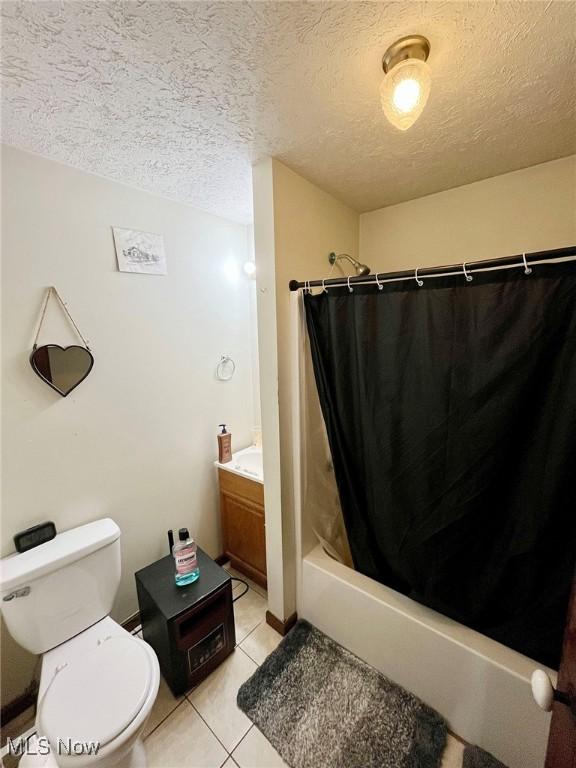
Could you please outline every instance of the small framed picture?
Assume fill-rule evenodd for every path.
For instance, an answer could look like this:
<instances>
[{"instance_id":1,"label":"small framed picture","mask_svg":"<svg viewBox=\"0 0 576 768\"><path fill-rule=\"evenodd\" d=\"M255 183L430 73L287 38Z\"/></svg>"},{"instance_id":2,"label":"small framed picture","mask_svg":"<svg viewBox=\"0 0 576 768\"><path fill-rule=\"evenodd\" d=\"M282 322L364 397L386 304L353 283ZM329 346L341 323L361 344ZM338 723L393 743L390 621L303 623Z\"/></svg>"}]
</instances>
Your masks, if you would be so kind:
<instances>
[{"instance_id":1,"label":"small framed picture","mask_svg":"<svg viewBox=\"0 0 576 768\"><path fill-rule=\"evenodd\" d=\"M162 275L167 274L167 269L163 236L155 233L151 233L128 229L113 227L113 233L119 271L137 273Z\"/></svg>"}]
</instances>

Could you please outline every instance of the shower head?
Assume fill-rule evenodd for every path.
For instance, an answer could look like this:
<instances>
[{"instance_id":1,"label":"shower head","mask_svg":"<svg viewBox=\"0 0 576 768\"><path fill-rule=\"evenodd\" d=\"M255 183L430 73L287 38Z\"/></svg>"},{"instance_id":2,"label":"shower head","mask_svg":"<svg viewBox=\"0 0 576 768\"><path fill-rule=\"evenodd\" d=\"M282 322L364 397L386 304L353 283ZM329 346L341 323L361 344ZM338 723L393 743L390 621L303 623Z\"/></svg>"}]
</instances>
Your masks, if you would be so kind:
<instances>
[{"instance_id":1,"label":"shower head","mask_svg":"<svg viewBox=\"0 0 576 768\"><path fill-rule=\"evenodd\" d=\"M351 263L354 268L357 275L360 276L367 276L370 272L370 268L366 265L361 263L357 260L348 254L336 254L333 252L329 254L329 263L332 265L336 264L340 259L345 259Z\"/></svg>"}]
</instances>

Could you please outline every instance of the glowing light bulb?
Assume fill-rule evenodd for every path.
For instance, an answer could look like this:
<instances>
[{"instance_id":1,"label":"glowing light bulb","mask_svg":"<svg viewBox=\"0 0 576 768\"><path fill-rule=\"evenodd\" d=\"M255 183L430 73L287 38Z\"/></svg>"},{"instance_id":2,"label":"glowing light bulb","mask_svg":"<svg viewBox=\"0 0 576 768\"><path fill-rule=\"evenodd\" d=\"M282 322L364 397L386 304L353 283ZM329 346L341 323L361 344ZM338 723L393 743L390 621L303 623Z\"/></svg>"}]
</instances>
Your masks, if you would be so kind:
<instances>
[{"instance_id":1,"label":"glowing light bulb","mask_svg":"<svg viewBox=\"0 0 576 768\"><path fill-rule=\"evenodd\" d=\"M382 109L390 123L400 130L404 131L411 127L421 114L427 102L431 87L431 73L426 61L429 51L429 44L424 38L413 36L399 41L389 48L384 57L383 64L386 74L380 88Z\"/></svg>"},{"instance_id":2,"label":"glowing light bulb","mask_svg":"<svg viewBox=\"0 0 576 768\"><path fill-rule=\"evenodd\" d=\"M396 109L403 113L409 113L416 107L420 99L420 95L421 91L419 82L412 78L407 78L399 82L394 89L393 98L393 102Z\"/></svg>"},{"instance_id":3,"label":"glowing light bulb","mask_svg":"<svg viewBox=\"0 0 576 768\"><path fill-rule=\"evenodd\" d=\"M256 270L256 266L254 261L248 261L244 263L243 267L245 274L251 277L255 275Z\"/></svg>"}]
</instances>

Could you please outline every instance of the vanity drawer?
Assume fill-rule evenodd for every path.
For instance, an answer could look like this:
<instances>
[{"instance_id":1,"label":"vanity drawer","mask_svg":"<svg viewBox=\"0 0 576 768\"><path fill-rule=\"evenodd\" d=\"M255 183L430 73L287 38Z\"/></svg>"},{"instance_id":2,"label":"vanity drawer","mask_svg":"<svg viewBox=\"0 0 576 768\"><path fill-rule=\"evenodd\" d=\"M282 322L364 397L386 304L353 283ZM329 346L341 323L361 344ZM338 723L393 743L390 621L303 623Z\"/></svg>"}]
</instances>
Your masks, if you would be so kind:
<instances>
[{"instance_id":1,"label":"vanity drawer","mask_svg":"<svg viewBox=\"0 0 576 768\"><path fill-rule=\"evenodd\" d=\"M239 496L259 505L264 506L264 488L262 484L256 481L235 474L222 469L218 469L219 479L220 491L233 496Z\"/></svg>"}]
</instances>

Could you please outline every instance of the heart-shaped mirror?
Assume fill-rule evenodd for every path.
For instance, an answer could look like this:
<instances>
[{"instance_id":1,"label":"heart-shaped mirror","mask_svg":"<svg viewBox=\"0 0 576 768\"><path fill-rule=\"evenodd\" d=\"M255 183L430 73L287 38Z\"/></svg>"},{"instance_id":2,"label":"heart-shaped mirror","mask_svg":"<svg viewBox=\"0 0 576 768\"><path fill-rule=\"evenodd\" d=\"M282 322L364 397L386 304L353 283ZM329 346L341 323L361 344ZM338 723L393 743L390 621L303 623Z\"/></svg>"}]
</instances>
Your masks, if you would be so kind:
<instances>
[{"instance_id":1,"label":"heart-shaped mirror","mask_svg":"<svg viewBox=\"0 0 576 768\"><path fill-rule=\"evenodd\" d=\"M87 348L76 345L69 346L64 348L58 345L48 344L34 349L30 357L31 366L37 375L46 383L61 395L65 397L79 385L89 374L94 364L94 359L91 353Z\"/></svg>"}]
</instances>

